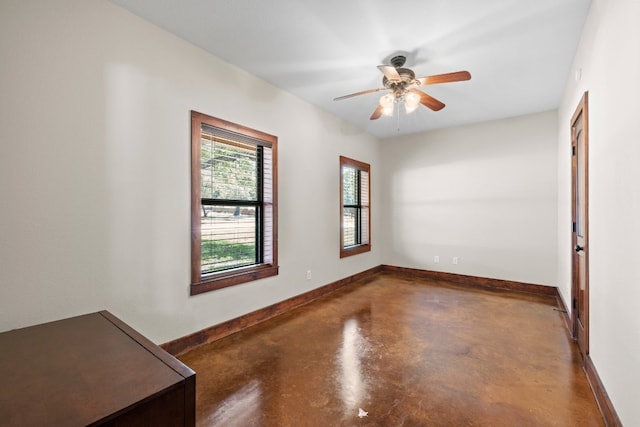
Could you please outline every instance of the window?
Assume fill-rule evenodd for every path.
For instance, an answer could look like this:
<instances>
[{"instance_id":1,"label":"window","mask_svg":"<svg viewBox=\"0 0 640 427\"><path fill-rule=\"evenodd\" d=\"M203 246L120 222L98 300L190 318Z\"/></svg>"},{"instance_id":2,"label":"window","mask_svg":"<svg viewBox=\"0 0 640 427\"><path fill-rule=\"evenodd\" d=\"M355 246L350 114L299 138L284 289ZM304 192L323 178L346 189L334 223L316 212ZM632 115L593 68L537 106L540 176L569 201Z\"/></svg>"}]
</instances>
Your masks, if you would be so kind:
<instances>
[{"instance_id":1,"label":"window","mask_svg":"<svg viewBox=\"0 0 640 427\"><path fill-rule=\"evenodd\" d=\"M340 258L370 251L370 165L365 163L340 156L341 186L341 239Z\"/></svg>"},{"instance_id":2,"label":"window","mask_svg":"<svg viewBox=\"0 0 640 427\"><path fill-rule=\"evenodd\" d=\"M191 295L263 278L278 275L277 252L277 181L276 173L277 137L192 111L192 135L191 139L192 157L192 240Z\"/></svg>"}]
</instances>

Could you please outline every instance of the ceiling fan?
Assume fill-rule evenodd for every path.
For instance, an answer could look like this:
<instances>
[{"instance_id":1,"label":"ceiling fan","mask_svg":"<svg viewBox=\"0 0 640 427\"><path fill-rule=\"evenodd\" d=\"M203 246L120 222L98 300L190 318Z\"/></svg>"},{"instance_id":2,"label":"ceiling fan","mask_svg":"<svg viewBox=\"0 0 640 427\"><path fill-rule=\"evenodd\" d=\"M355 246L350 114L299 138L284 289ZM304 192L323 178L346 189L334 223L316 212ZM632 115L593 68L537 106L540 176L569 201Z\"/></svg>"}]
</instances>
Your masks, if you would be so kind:
<instances>
[{"instance_id":1,"label":"ceiling fan","mask_svg":"<svg viewBox=\"0 0 640 427\"><path fill-rule=\"evenodd\" d=\"M395 104L404 103L405 110L408 114L416 110L420 103L434 111L438 111L445 107L445 104L422 91L418 90L419 86L470 80L472 75L467 71L461 71L424 77L416 79L413 70L406 68L402 68L406 61L406 56L398 55L390 59L391 65L379 65L378 69L384 74L382 81L383 87L363 91L334 98L335 101L384 90L392 91L384 95L380 99L379 104L369 119L376 120L383 115L392 116Z\"/></svg>"}]
</instances>

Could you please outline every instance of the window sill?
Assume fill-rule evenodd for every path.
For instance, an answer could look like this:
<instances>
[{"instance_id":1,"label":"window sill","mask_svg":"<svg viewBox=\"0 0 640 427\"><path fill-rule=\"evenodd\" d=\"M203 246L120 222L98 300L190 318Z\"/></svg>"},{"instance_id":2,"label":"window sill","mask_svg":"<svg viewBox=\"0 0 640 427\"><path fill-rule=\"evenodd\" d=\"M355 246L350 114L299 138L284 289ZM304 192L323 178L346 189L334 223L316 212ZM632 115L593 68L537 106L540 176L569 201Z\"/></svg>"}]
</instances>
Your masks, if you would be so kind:
<instances>
[{"instance_id":1,"label":"window sill","mask_svg":"<svg viewBox=\"0 0 640 427\"><path fill-rule=\"evenodd\" d=\"M264 264L262 265L245 267L209 275L201 278L201 282L192 283L190 287L190 294L191 296L223 288L273 276L278 275L279 269L278 265Z\"/></svg>"},{"instance_id":2,"label":"window sill","mask_svg":"<svg viewBox=\"0 0 640 427\"><path fill-rule=\"evenodd\" d=\"M359 245L346 248L341 248L340 253L340 258L344 258L349 256L356 255L361 253L368 252L372 249L370 244L366 244L364 245Z\"/></svg>"}]
</instances>

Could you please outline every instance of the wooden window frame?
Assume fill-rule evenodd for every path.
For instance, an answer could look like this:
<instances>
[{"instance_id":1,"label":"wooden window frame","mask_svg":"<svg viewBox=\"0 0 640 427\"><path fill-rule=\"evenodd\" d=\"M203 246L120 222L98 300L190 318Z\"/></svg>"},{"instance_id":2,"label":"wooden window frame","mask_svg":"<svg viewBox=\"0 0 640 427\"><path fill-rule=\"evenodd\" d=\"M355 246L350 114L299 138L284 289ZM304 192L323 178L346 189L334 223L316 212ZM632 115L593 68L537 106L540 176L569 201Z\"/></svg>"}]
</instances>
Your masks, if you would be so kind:
<instances>
[{"instance_id":1,"label":"wooden window frame","mask_svg":"<svg viewBox=\"0 0 640 427\"><path fill-rule=\"evenodd\" d=\"M260 131L194 111L191 111L191 277L190 294L194 295L277 275L279 270L278 263L278 235L277 226L278 222L277 207L277 137ZM202 125L220 129L237 134L245 140L252 140L257 145L271 146L272 155L271 176L272 186L271 203L272 219L271 223L262 228L268 228L271 239L267 242L263 235L264 245L271 244L271 260L267 263L261 263L203 275L201 271L201 214L202 210L201 187L201 139Z\"/></svg>"},{"instance_id":2,"label":"wooden window frame","mask_svg":"<svg viewBox=\"0 0 640 427\"><path fill-rule=\"evenodd\" d=\"M343 156L340 156L340 258L342 258L371 251L371 173L369 164ZM344 200L343 177L343 171L345 166L353 167L361 171L367 172L368 176L368 184L367 188L368 192L367 217L368 242L346 247L344 245ZM357 204L361 206L361 200L359 200ZM359 186L359 191L361 191L360 184Z\"/></svg>"}]
</instances>

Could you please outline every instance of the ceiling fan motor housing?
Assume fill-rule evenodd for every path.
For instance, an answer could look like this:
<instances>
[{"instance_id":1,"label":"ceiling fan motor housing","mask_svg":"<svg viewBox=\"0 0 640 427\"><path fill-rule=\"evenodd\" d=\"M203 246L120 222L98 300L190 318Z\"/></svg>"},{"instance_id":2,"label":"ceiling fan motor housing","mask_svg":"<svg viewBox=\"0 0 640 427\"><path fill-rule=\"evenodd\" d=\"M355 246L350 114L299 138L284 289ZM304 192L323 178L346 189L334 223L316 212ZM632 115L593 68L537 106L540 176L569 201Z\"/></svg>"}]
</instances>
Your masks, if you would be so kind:
<instances>
[{"instance_id":1,"label":"ceiling fan motor housing","mask_svg":"<svg viewBox=\"0 0 640 427\"><path fill-rule=\"evenodd\" d=\"M390 80L385 76L383 77L382 82L384 87L393 91L396 97L400 97L406 92L407 88L413 84L416 84L415 73L411 69L405 68L397 68L398 75L400 76L400 81Z\"/></svg>"},{"instance_id":2,"label":"ceiling fan motor housing","mask_svg":"<svg viewBox=\"0 0 640 427\"><path fill-rule=\"evenodd\" d=\"M391 58L390 62L395 68L399 68L403 66L404 65L406 61L406 57L403 55L398 55Z\"/></svg>"}]
</instances>

